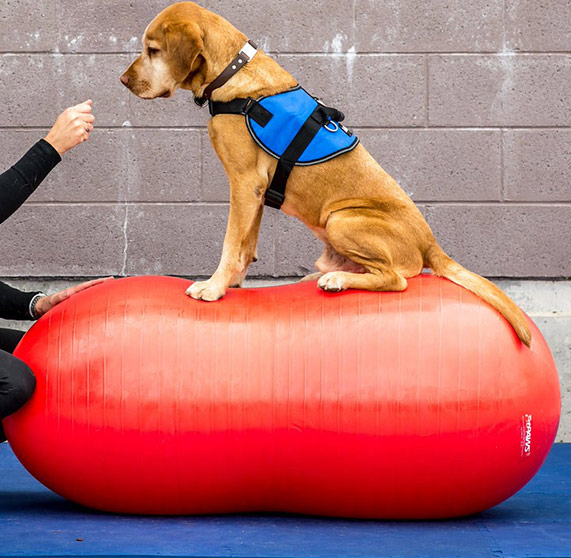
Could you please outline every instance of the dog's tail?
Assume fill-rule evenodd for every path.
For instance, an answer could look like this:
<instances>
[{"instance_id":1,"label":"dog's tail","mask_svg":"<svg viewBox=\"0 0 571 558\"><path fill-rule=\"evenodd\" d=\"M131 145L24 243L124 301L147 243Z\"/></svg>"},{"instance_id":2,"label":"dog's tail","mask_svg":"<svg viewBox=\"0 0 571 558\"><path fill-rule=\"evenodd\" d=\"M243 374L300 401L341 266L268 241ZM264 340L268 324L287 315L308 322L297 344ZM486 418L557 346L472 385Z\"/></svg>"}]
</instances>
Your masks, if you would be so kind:
<instances>
[{"instance_id":1,"label":"dog's tail","mask_svg":"<svg viewBox=\"0 0 571 558\"><path fill-rule=\"evenodd\" d=\"M431 268L437 276L444 277L474 293L500 312L512 326L522 343L529 347L531 342L531 331L523 311L504 293L493 283L478 275L466 269L449 257L435 242L428 249L425 254L425 266Z\"/></svg>"}]
</instances>

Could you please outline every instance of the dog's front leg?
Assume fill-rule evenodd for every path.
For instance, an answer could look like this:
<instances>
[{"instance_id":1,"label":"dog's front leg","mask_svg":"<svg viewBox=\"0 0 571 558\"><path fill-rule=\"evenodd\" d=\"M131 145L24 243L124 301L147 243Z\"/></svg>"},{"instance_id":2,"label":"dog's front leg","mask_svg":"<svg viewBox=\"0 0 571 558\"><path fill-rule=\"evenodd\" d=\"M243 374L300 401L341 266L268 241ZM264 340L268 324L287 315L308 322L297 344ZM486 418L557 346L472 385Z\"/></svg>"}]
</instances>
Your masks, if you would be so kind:
<instances>
[{"instance_id":1,"label":"dog's front leg","mask_svg":"<svg viewBox=\"0 0 571 558\"><path fill-rule=\"evenodd\" d=\"M230 285L240 285L250 263L256 259L256 253L257 237L263 209L261 196L254 194L250 183L249 187L232 187L232 193L229 216L221 259L217 269L210 279L200 282L196 282L187 289L186 294L198 300L213 301L220 299L226 292Z\"/></svg>"}]
</instances>

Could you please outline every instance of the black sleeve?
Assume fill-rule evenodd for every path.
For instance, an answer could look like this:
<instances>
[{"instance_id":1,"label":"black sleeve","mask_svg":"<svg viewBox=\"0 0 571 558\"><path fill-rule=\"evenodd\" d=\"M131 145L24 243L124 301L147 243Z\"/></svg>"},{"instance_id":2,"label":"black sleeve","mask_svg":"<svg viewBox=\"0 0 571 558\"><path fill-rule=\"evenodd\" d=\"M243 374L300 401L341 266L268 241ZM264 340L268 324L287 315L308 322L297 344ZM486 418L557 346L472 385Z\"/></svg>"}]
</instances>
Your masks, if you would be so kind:
<instances>
[{"instance_id":1,"label":"black sleeve","mask_svg":"<svg viewBox=\"0 0 571 558\"><path fill-rule=\"evenodd\" d=\"M59 153L47 142L41 138L13 167L0 175L0 224L14 213L35 190L48 174L61 160Z\"/></svg>"},{"instance_id":2,"label":"black sleeve","mask_svg":"<svg viewBox=\"0 0 571 558\"><path fill-rule=\"evenodd\" d=\"M29 306L30 302L37 292L31 293L26 293L18 290L0 281L0 318L18 320L32 320L29 310Z\"/></svg>"}]
</instances>

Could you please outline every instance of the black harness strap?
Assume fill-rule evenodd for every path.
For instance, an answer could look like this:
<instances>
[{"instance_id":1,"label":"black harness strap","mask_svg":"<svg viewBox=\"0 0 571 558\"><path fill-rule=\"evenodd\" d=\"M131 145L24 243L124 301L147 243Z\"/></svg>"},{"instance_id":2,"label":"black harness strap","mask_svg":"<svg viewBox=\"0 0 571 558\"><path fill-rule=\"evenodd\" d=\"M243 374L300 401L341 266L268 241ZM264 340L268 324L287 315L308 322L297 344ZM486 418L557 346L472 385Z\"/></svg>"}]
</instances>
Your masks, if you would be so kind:
<instances>
[{"instance_id":1,"label":"black harness strap","mask_svg":"<svg viewBox=\"0 0 571 558\"><path fill-rule=\"evenodd\" d=\"M209 110L212 117L218 114L230 114L249 115L252 120L253 120L263 127L270 121L273 115L268 110L263 107L253 98L238 98L228 102L223 102L209 101Z\"/></svg>"},{"instance_id":2,"label":"black harness strap","mask_svg":"<svg viewBox=\"0 0 571 558\"><path fill-rule=\"evenodd\" d=\"M265 205L276 209L280 209L284 201L287 181L292 170L295 164L324 124L328 120L328 116L322 105L318 105L305 122L279 159L277 165L272 181L265 194Z\"/></svg>"},{"instance_id":3,"label":"black harness strap","mask_svg":"<svg viewBox=\"0 0 571 558\"><path fill-rule=\"evenodd\" d=\"M344 114L336 109L324 105L318 101L318 105L305 122L279 159L272 181L265 194L265 205L279 210L284 202L287 181L295 164L324 124L331 120L338 122L344 120ZM209 110L212 117L218 114L238 114L248 116L264 128L273 115L253 98L239 98L228 102L217 102L209 100Z\"/></svg>"}]
</instances>

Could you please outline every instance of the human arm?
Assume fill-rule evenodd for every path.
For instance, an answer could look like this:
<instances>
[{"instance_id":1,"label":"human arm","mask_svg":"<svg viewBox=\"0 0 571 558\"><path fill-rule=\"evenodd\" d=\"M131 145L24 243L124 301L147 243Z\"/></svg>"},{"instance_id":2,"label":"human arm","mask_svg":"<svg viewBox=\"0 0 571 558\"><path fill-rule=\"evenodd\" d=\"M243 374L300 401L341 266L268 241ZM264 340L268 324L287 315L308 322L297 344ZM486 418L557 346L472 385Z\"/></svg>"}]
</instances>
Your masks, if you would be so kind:
<instances>
[{"instance_id":1,"label":"human arm","mask_svg":"<svg viewBox=\"0 0 571 558\"><path fill-rule=\"evenodd\" d=\"M17 163L8 170L0 175L0 223L2 223L16 211L35 190L47 175L59 162L61 158L57 151L48 143L44 140L39 140Z\"/></svg>"},{"instance_id":2,"label":"human arm","mask_svg":"<svg viewBox=\"0 0 571 558\"><path fill-rule=\"evenodd\" d=\"M38 292L23 292L0 281L0 318L16 320L30 320L39 318L58 304L77 293L96 285L104 282L113 278L108 277L85 282L51 295L44 295ZM41 295L37 301L34 309L30 308L30 304L37 295Z\"/></svg>"},{"instance_id":3,"label":"human arm","mask_svg":"<svg viewBox=\"0 0 571 558\"><path fill-rule=\"evenodd\" d=\"M34 296L38 294L37 292L23 292L5 283L0 282L0 318L16 320L32 320L29 310L30 302Z\"/></svg>"},{"instance_id":4,"label":"human arm","mask_svg":"<svg viewBox=\"0 0 571 558\"><path fill-rule=\"evenodd\" d=\"M61 160L62 155L80 143L86 141L93 127L92 102L87 101L62 112L44 139L40 140L12 167L0 176L0 224L16 211L36 189L49 173Z\"/></svg>"}]
</instances>

